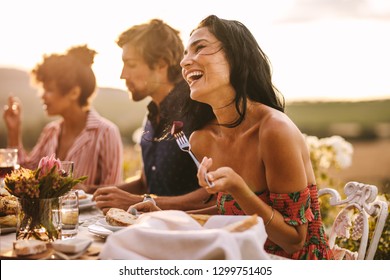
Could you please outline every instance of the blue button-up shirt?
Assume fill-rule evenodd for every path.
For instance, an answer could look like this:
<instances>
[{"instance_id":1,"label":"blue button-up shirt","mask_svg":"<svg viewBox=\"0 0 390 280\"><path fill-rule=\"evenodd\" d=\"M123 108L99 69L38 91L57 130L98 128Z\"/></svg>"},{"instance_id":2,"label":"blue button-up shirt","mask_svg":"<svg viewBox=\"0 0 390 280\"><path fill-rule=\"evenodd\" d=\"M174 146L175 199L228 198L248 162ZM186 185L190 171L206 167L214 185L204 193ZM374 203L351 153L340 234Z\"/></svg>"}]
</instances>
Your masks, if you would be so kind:
<instances>
[{"instance_id":1,"label":"blue button-up shirt","mask_svg":"<svg viewBox=\"0 0 390 280\"><path fill-rule=\"evenodd\" d=\"M167 132L171 124L169 119L164 117L180 109L175 99L175 94L189 94L188 86L182 82L176 86L173 90L160 104L159 108L152 101L148 106L148 116L144 128L144 134L141 140L142 156L147 183L150 193L162 196L174 196L188 193L199 188L197 177L196 178L197 169L195 164L188 153L181 151L173 137L163 137ZM184 124L183 132L189 137L192 131L188 131L185 126L185 121L182 120ZM156 118L159 117L159 123Z\"/></svg>"}]
</instances>

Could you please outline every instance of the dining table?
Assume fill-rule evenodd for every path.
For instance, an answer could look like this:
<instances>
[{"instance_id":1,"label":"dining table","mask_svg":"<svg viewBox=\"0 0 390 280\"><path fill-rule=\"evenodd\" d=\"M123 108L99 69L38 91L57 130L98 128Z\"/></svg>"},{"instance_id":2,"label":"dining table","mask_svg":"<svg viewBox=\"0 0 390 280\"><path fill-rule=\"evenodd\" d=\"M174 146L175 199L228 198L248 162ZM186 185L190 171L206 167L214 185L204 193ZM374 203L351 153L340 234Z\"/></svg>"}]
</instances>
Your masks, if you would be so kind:
<instances>
[{"instance_id":1,"label":"dining table","mask_svg":"<svg viewBox=\"0 0 390 280\"><path fill-rule=\"evenodd\" d=\"M286 259L265 252L255 241L259 236L259 230L262 237L266 236L262 219L257 226L257 229L238 234L227 234L219 230L226 222L230 223L236 219L241 219L245 217L213 217L213 221L216 231L212 228L206 231L197 231L189 236L187 231L182 231L179 227L172 231L173 227L182 226L181 220L190 218L182 211L163 211L146 214L143 222L136 226L116 233L114 238L108 239L109 234L94 232L92 229L105 219L103 212L93 203L87 207L80 208L78 232L74 239L92 240L91 244L85 252L73 259L82 260L121 259L154 259L175 258L178 254L167 255L167 248L178 245L181 253L189 251L178 259L185 259L189 256L196 257L199 252L198 259L208 259L216 251L225 251L221 259L226 259L232 252L231 246L233 242L241 244L237 254L230 255L231 259L244 257L262 259L281 260ZM63 254L57 254L48 242L48 250L44 253L21 258L15 255L13 248L16 237L16 229L12 231L0 231L0 259L42 259L47 260L54 259L72 259ZM209 244L202 248L197 245L193 248L193 244L200 244L205 242ZM128 238L137 239L141 242L127 242ZM168 230L164 231L160 228L162 223L165 223L164 227L168 226ZM145 253L141 255L133 254L136 251ZM251 251L256 251L255 255L248 253ZM209 249L208 255L203 254ZM118 244L122 245L118 251ZM142 246L137 249L133 246ZM196 239L200 239L196 242L192 242Z\"/></svg>"},{"instance_id":2,"label":"dining table","mask_svg":"<svg viewBox=\"0 0 390 280\"><path fill-rule=\"evenodd\" d=\"M89 226L94 224L101 219L105 217L102 211L94 205L92 205L86 208L80 209L79 217L79 221L78 234L73 238L84 239L90 239L92 243L84 254L78 257L77 259L81 259L90 260L98 259L100 251L104 244L107 236L103 235L98 235L91 232L88 229ZM0 259L19 259L13 252L13 245L16 240L16 230L11 230L7 227L5 231L4 228L0 230ZM48 250L46 254L33 255L25 257L24 259L63 259L64 255L59 255L55 254Z\"/></svg>"}]
</instances>

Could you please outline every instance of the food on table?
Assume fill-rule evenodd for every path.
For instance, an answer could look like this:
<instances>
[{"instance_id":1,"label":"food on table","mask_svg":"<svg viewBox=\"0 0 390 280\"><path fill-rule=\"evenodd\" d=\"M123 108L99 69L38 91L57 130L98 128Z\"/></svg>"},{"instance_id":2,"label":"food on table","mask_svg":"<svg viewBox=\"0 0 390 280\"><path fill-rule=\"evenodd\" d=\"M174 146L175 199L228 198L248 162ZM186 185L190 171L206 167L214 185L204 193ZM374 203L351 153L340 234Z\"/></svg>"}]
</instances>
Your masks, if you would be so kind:
<instances>
[{"instance_id":1,"label":"food on table","mask_svg":"<svg viewBox=\"0 0 390 280\"><path fill-rule=\"evenodd\" d=\"M47 250L46 244L44 241L38 240L16 240L13 245L14 251L16 255L21 256L31 255L41 253Z\"/></svg>"},{"instance_id":2,"label":"food on table","mask_svg":"<svg viewBox=\"0 0 390 280\"><path fill-rule=\"evenodd\" d=\"M242 232L249 229L250 228L258 223L257 217L259 217L255 214L254 214L245 219L228 225L223 228L231 232Z\"/></svg>"},{"instance_id":3,"label":"food on table","mask_svg":"<svg viewBox=\"0 0 390 280\"><path fill-rule=\"evenodd\" d=\"M83 190L78 190L77 193L78 191L78 196L79 200L87 199L88 196L87 195Z\"/></svg>"},{"instance_id":4,"label":"food on table","mask_svg":"<svg viewBox=\"0 0 390 280\"><path fill-rule=\"evenodd\" d=\"M1 196L0 199L0 212L2 216L12 214L16 214L16 212L18 205L17 198L13 196Z\"/></svg>"},{"instance_id":5,"label":"food on table","mask_svg":"<svg viewBox=\"0 0 390 280\"><path fill-rule=\"evenodd\" d=\"M112 226L128 226L133 224L136 223L137 218L138 217L134 215L125 211L125 210L117 208L110 208L105 217L107 223Z\"/></svg>"},{"instance_id":6,"label":"food on table","mask_svg":"<svg viewBox=\"0 0 390 280\"><path fill-rule=\"evenodd\" d=\"M174 121L172 125L171 132L172 136L173 135L182 131L183 127L183 122L179 121Z\"/></svg>"},{"instance_id":7,"label":"food on table","mask_svg":"<svg viewBox=\"0 0 390 280\"><path fill-rule=\"evenodd\" d=\"M208 220L210 217L210 215L200 214L188 214L201 225L203 226Z\"/></svg>"},{"instance_id":8,"label":"food on table","mask_svg":"<svg viewBox=\"0 0 390 280\"><path fill-rule=\"evenodd\" d=\"M259 217L255 214L251 216L248 216L246 219L235 222L224 227L224 229L229 231L232 232L241 232L246 230L250 228L258 223L257 217ZM188 214L201 225L203 226L208 220L211 216L210 215L202 214Z\"/></svg>"},{"instance_id":9,"label":"food on table","mask_svg":"<svg viewBox=\"0 0 390 280\"><path fill-rule=\"evenodd\" d=\"M7 188L0 188L0 196L10 196L11 194L5 189Z\"/></svg>"},{"instance_id":10,"label":"food on table","mask_svg":"<svg viewBox=\"0 0 390 280\"><path fill-rule=\"evenodd\" d=\"M16 215L7 215L5 216L0 216L0 226L9 227L16 227L17 221Z\"/></svg>"},{"instance_id":11,"label":"food on table","mask_svg":"<svg viewBox=\"0 0 390 280\"><path fill-rule=\"evenodd\" d=\"M2 195L0 195L0 225L2 226L11 227L15 227L17 222L16 215L17 210L18 206L18 202L16 197L2 193Z\"/></svg>"}]
</instances>

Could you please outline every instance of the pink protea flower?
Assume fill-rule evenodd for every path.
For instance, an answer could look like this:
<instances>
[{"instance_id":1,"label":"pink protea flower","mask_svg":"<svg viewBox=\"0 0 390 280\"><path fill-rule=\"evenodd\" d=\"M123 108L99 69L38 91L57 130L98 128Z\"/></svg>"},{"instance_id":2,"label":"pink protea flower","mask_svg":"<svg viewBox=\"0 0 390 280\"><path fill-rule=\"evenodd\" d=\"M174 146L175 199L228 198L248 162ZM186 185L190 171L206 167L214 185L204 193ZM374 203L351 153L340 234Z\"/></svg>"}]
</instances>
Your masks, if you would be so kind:
<instances>
[{"instance_id":1,"label":"pink protea flower","mask_svg":"<svg viewBox=\"0 0 390 280\"><path fill-rule=\"evenodd\" d=\"M58 173L61 169L61 164L60 160L55 158L55 154L53 154L49 157L47 156L42 158L39 163L38 168L42 169L41 170L40 173L40 177L44 176L49 173L51 169L55 166L58 171Z\"/></svg>"},{"instance_id":2,"label":"pink protea flower","mask_svg":"<svg viewBox=\"0 0 390 280\"><path fill-rule=\"evenodd\" d=\"M69 176L63 168L61 161L55 158L55 153L50 156L44 157L39 161L38 169L34 170L24 169L25 168L16 169L5 177L5 189L11 194L23 199L46 198L54 198L62 196L71 190L76 185L87 179L87 176L83 176L75 179L71 176Z\"/></svg>"}]
</instances>

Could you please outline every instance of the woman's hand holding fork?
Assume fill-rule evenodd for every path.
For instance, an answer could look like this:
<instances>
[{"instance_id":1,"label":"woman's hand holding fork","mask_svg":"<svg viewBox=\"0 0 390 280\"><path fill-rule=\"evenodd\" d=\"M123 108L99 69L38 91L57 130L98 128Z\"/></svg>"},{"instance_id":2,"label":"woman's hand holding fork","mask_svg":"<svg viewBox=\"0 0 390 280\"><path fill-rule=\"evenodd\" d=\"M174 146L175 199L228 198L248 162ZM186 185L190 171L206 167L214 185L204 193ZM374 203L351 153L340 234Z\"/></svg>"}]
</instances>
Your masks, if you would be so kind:
<instances>
[{"instance_id":1,"label":"woman's hand holding fork","mask_svg":"<svg viewBox=\"0 0 390 280\"><path fill-rule=\"evenodd\" d=\"M212 159L205 156L199 166L197 175L198 179L199 185L207 190L208 193L216 193L221 191L228 193L233 194L246 185L246 184L242 177L235 172L232 168L228 167L221 167L213 171L207 171L212 165ZM211 188L207 182L206 183L206 178L213 186ZM207 178L204 177L207 176Z\"/></svg>"}]
</instances>

